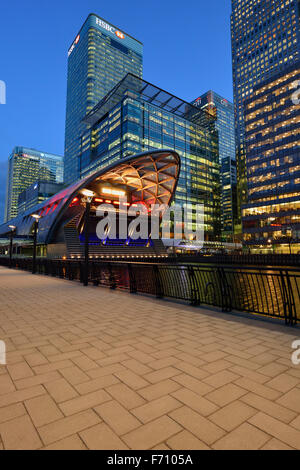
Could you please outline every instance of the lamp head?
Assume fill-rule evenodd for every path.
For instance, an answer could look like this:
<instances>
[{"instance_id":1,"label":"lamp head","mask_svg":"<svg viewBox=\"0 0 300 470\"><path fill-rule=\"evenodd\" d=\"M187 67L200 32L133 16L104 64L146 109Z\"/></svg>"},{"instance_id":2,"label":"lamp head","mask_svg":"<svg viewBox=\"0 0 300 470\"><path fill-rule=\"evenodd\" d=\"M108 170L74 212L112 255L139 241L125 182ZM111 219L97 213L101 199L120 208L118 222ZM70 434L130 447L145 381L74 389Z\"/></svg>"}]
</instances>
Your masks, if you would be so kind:
<instances>
[{"instance_id":1,"label":"lamp head","mask_svg":"<svg viewBox=\"0 0 300 470\"><path fill-rule=\"evenodd\" d=\"M83 202L87 202L91 203L93 198L94 198L95 194L93 191L87 189L83 189L81 192L81 193L84 197Z\"/></svg>"},{"instance_id":2,"label":"lamp head","mask_svg":"<svg viewBox=\"0 0 300 470\"><path fill-rule=\"evenodd\" d=\"M33 217L37 222L40 218L41 220L41 216L37 214L32 214L31 217Z\"/></svg>"}]
</instances>

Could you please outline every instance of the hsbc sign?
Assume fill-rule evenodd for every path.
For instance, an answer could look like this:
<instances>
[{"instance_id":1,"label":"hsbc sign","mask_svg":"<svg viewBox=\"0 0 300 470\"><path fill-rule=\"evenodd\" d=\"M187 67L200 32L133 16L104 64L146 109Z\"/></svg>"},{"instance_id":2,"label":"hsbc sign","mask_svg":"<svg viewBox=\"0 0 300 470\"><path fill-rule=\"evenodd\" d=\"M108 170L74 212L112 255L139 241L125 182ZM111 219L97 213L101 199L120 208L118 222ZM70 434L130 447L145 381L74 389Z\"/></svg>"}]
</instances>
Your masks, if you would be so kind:
<instances>
[{"instance_id":1,"label":"hsbc sign","mask_svg":"<svg viewBox=\"0 0 300 470\"><path fill-rule=\"evenodd\" d=\"M80 35L78 35L75 40L68 52L68 56L70 56L78 43L79 43L80 37Z\"/></svg>"},{"instance_id":2,"label":"hsbc sign","mask_svg":"<svg viewBox=\"0 0 300 470\"><path fill-rule=\"evenodd\" d=\"M96 25L112 34L115 34L118 38L123 40L125 39L125 35L119 30L97 17L96 20ZM70 56L76 47L80 40L80 34L78 34L78 35L70 48L68 52L68 56Z\"/></svg>"},{"instance_id":3,"label":"hsbc sign","mask_svg":"<svg viewBox=\"0 0 300 470\"><path fill-rule=\"evenodd\" d=\"M108 24L99 18L96 18L96 24L107 31L113 34L116 34L117 37L121 39L125 39L125 35L114 27Z\"/></svg>"}]
</instances>

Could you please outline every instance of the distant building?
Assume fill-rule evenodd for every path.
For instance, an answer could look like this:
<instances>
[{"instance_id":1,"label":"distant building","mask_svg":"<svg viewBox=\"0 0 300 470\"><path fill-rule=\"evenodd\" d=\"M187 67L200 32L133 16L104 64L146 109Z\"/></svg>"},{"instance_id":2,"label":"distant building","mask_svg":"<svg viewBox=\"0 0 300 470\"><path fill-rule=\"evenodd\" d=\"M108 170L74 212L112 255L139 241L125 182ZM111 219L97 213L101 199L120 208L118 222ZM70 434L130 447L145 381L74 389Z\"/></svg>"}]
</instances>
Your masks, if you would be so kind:
<instances>
[{"instance_id":1,"label":"distant building","mask_svg":"<svg viewBox=\"0 0 300 470\"><path fill-rule=\"evenodd\" d=\"M84 117L129 71L142 78L143 54L143 46L140 42L121 30L94 14L90 14L74 40L69 50L68 67L67 96L65 140L65 182L70 184L80 178L79 156L82 143L81 138L87 126L81 121Z\"/></svg>"},{"instance_id":2,"label":"distant building","mask_svg":"<svg viewBox=\"0 0 300 470\"><path fill-rule=\"evenodd\" d=\"M25 190L19 195L18 204L18 214L22 214L24 212L29 210L33 207L50 198L59 192L66 186L62 183L55 183L44 181L37 181Z\"/></svg>"},{"instance_id":3,"label":"distant building","mask_svg":"<svg viewBox=\"0 0 300 470\"><path fill-rule=\"evenodd\" d=\"M208 91L193 102L194 105L208 112L216 117L216 128L218 132L219 140L219 154L221 170L221 211L222 233L223 237L231 241L234 234L234 226L236 218L236 171L235 148L234 108L233 104L213 91Z\"/></svg>"},{"instance_id":4,"label":"distant building","mask_svg":"<svg viewBox=\"0 0 300 470\"><path fill-rule=\"evenodd\" d=\"M248 203L242 207L243 234L245 244L254 251L274 251L279 253L300 252L300 103L299 98L300 64L290 67L258 86L254 87L253 92L245 103L245 117L247 169Z\"/></svg>"},{"instance_id":5,"label":"distant building","mask_svg":"<svg viewBox=\"0 0 300 470\"><path fill-rule=\"evenodd\" d=\"M296 63L300 58L300 43L299 0L232 0L231 30L232 42L233 83L234 91L237 155L238 195L238 216L241 217L241 205L247 203L247 178L245 144L244 102L253 92L254 87L267 80L277 73L284 72L287 67Z\"/></svg>"},{"instance_id":6,"label":"distant building","mask_svg":"<svg viewBox=\"0 0 300 470\"><path fill-rule=\"evenodd\" d=\"M205 210L205 231L207 240L219 239L221 225L220 220L220 173L218 135L215 126L215 117L185 101L134 75L129 74L105 96L86 117L85 122L91 127L83 134L80 159L81 177L85 177L101 168L119 161L131 155L154 149L169 149L174 150L179 154L181 161L181 169L179 181L175 196L175 202L180 205L191 204L191 210L195 209L197 204L204 204ZM169 181L165 181L166 189Z\"/></svg>"},{"instance_id":7,"label":"distant building","mask_svg":"<svg viewBox=\"0 0 300 470\"><path fill-rule=\"evenodd\" d=\"M26 189L35 182L39 180L57 183L63 183L63 157L24 147L15 147L10 155L8 163L7 189L6 194L5 221L12 219L18 215L18 209L19 195Z\"/></svg>"}]
</instances>

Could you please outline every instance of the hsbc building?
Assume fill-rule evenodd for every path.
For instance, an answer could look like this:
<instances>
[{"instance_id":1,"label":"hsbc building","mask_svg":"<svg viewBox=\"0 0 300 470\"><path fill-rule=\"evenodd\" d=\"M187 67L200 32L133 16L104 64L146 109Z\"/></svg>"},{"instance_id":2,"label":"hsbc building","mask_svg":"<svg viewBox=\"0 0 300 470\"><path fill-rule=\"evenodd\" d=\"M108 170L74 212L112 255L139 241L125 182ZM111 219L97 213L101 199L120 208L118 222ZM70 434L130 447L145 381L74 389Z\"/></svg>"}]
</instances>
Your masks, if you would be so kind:
<instances>
[{"instance_id":1,"label":"hsbc building","mask_svg":"<svg viewBox=\"0 0 300 470\"><path fill-rule=\"evenodd\" d=\"M82 122L87 113L128 73L132 73L137 76L142 78L143 62L143 44L132 36L95 14L90 14L81 28L75 36L68 50L68 72L67 95L65 140L65 182L70 184L81 177L80 156L84 143L81 139L83 134L86 130L86 125Z\"/></svg>"}]
</instances>

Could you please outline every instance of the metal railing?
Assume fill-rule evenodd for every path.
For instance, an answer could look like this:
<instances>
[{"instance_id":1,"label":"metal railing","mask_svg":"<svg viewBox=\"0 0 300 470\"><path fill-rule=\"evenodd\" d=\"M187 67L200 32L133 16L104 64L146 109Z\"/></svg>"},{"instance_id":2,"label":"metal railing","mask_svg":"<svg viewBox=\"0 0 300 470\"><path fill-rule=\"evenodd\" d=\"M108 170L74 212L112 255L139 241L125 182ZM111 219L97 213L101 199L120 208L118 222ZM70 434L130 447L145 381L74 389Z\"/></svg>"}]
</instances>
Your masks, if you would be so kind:
<instances>
[{"instance_id":1,"label":"metal railing","mask_svg":"<svg viewBox=\"0 0 300 470\"><path fill-rule=\"evenodd\" d=\"M246 265L265 266L280 266L289 267L293 266L298 267L300 266L300 254L245 254L247 253L239 254L212 254L210 255L196 254L190 253L192 254L179 254L175 259L183 262L213 263L242 266Z\"/></svg>"},{"instance_id":2,"label":"metal railing","mask_svg":"<svg viewBox=\"0 0 300 470\"><path fill-rule=\"evenodd\" d=\"M132 293L138 293L152 295L158 298L168 298L187 302L194 306L206 305L218 307L224 312L240 311L284 320L287 325L295 325L300 318L300 269L225 266L164 263L136 263L100 261L90 261L88 282L97 285L106 286L112 289L124 289ZM59 260L37 259L37 273L45 275L83 282L84 278L84 262L79 260ZM32 259L22 258L12 260L12 268L32 271ZM10 261L6 258L0 258L0 265L8 266Z\"/></svg>"}]
</instances>

